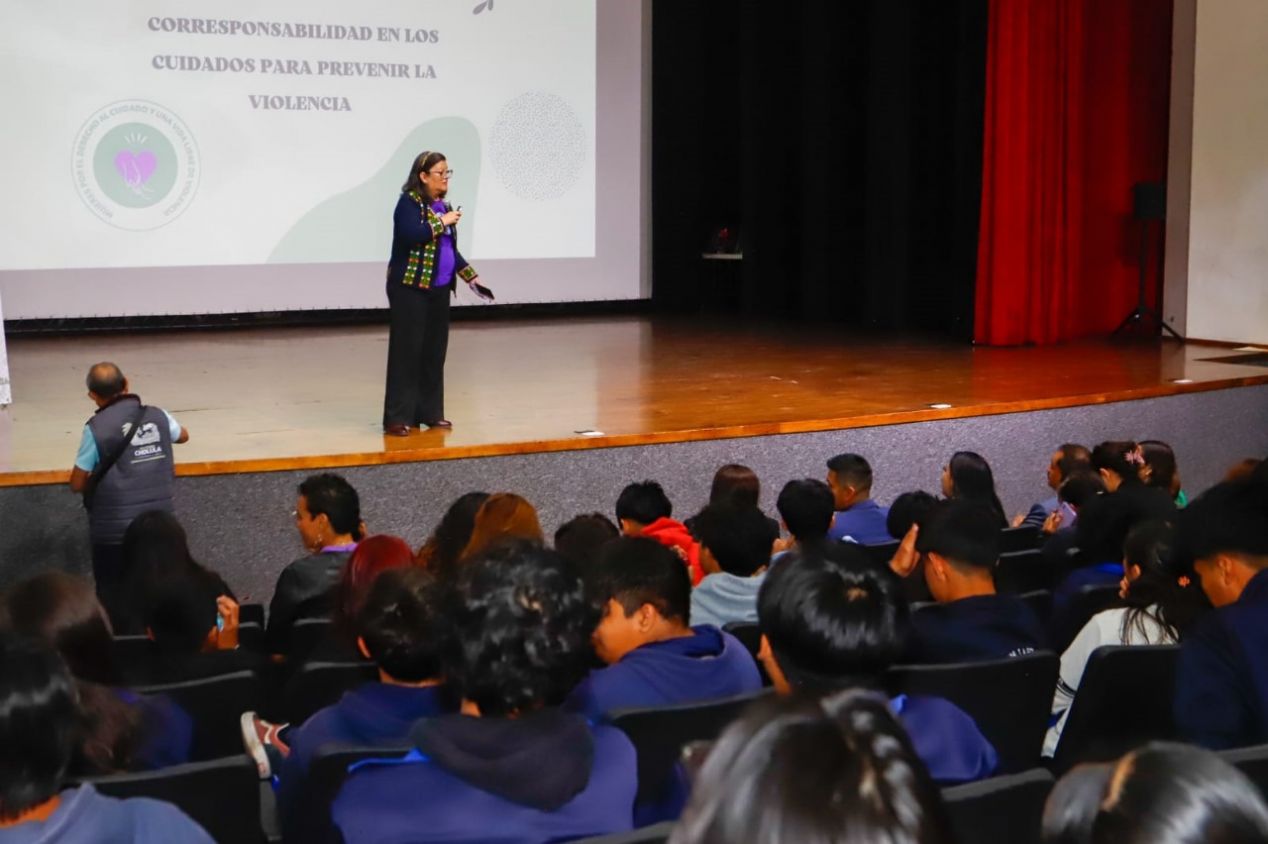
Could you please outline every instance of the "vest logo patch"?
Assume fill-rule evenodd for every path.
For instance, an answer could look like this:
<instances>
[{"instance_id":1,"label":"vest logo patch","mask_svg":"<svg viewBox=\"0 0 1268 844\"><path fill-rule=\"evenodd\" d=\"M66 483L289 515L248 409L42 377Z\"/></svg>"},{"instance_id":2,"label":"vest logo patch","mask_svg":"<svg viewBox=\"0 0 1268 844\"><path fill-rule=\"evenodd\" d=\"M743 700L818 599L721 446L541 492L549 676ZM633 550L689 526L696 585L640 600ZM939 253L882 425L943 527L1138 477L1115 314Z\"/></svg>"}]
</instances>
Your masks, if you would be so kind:
<instances>
[{"instance_id":1,"label":"vest logo patch","mask_svg":"<svg viewBox=\"0 0 1268 844\"><path fill-rule=\"evenodd\" d=\"M161 442L161 435L157 424L151 422L147 422L140 425L136 432L131 439L130 444L135 447L149 445ZM125 437L127 433L125 424Z\"/></svg>"}]
</instances>

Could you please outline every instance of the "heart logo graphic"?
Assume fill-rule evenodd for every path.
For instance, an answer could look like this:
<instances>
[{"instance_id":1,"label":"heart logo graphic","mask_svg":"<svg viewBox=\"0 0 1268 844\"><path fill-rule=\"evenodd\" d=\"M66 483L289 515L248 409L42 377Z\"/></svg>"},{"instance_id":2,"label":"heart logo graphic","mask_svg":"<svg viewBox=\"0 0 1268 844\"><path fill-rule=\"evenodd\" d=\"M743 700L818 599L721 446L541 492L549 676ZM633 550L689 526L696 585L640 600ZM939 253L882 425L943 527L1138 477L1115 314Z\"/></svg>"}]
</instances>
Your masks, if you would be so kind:
<instances>
[{"instance_id":1,"label":"heart logo graphic","mask_svg":"<svg viewBox=\"0 0 1268 844\"><path fill-rule=\"evenodd\" d=\"M129 150L121 150L115 155L114 164L116 169L127 185L135 191L139 190L150 178L156 167L157 162L155 154L149 150L143 150L135 154Z\"/></svg>"}]
</instances>

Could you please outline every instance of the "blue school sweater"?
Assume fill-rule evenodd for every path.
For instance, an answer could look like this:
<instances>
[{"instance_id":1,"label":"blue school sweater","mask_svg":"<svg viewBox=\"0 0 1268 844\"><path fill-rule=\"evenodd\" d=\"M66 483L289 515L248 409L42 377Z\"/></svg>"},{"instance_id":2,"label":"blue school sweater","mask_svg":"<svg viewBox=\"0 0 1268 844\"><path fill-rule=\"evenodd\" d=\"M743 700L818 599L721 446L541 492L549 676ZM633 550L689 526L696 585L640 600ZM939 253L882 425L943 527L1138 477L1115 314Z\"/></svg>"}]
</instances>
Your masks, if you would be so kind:
<instances>
[{"instance_id":1,"label":"blue school sweater","mask_svg":"<svg viewBox=\"0 0 1268 844\"><path fill-rule=\"evenodd\" d=\"M332 817L347 844L420 844L427 842L502 844L541 844L631 830L633 805L637 787L637 761L634 748L624 734L611 726L590 726L581 716L550 708L514 719L447 715L421 722L413 733L418 750L401 760L378 760L356 766L332 806Z\"/></svg>"},{"instance_id":2,"label":"blue school sweater","mask_svg":"<svg viewBox=\"0 0 1268 844\"><path fill-rule=\"evenodd\" d=\"M173 805L148 798L137 798L122 800L101 795L92 785L86 784L60 792L61 802L49 818L41 822L30 822L0 829L0 844L100 844L104 842L128 842L132 844L213 844L212 838L197 824Z\"/></svg>"},{"instance_id":3,"label":"blue school sweater","mask_svg":"<svg viewBox=\"0 0 1268 844\"><path fill-rule=\"evenodd\" d=\"M337 703L319 710L301 725L290 730L285 737L292 751L278 772L279 786L277 796L279 811L285 826L289 827L291 813L303 809L304 786L312 759L321 747L336 744L367 746L396 746L408 743L411 730L419 719L441 715L449 711L439 686L409 687L371 682L345 693Z\"/></svg>"},{"instance_id":4,"label":"blue school sweater","mask_svg":"<svg viewBox=\"0 0 1268 844\"><path fill-rule=\"evenodd\" d=\"M1193 743L1212 749L1222 749L1268 742L1268 571L1261 571L1250 580L1237 602L1209 612L1183 636L1177 668L1174 703L1175 720L1182 736Z\"/></svg>"},{"instance_id":5,"label":"blue school sweater","mask_svg":"<svg viewBox=\"0 0 1268 844\"><path fill-rule=\"evenodd\" d=\"M722 698L758 691L763 687L754 659L737 639L708 624L692 628L693 635L644 645L628 653L617 663L594 671L570 694L564 705L566 710L582 713L593 722L603 722L614 710L679 704Z\"/></svg>"},{"instance_id":6,"label":"blue school sweater","mask_svg":"<svg viewBox=\"0 0 1268 844\"><path fill-rule=\"evenodd\" d=\"M940 785L951 785L979 780L991 776L998 766L997 753L970 716L953 703L939 697L901 695L890 700L890 706L906 730L917 754L925 764L932 778Z\"/></svg>"},{"instance_id":7,"label":"blue school sweater","mask_svg":"<svg viewBox=\"0 0 1268 844\"><path fill-rule=\"evenodd\" d=\"M880 506L877 502L869 498L845 510L835 511L834 520L828 534L829 538L834 541L850 541L864 545L884 544L893 541L894 537L889 536L887 525L888 508Z\"/></svg>"},{"instance_id":8,"label":"blue school sweater","mask_svg":"<svg viewBox=\"0 0 1268 844\"><path fill-rule=\"evenodd\" d=\"M1023 655L1046 647L1046 635L1041 623L1029 606L1015 596L995 594L968 597L919 609L911 614L912 638L909 661L919 663L948 663L991 660Z\"/></svg>"}]
</instances>

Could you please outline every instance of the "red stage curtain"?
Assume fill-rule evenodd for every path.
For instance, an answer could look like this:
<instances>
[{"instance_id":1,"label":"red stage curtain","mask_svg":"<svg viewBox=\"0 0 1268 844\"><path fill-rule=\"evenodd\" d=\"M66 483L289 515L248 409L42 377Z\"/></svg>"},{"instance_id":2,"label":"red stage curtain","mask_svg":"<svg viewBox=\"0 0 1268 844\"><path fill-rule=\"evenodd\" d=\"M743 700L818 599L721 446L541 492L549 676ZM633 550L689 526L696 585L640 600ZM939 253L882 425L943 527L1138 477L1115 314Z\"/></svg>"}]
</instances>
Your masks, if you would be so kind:
<instances>
[{"instance_id":1,"label":"red stage curtain","mask_svg":"<svg viewBox=\"0 0 1268 844\"><path fill-rule=\"evenodd\" d=\"M1109 332L1135 304L1140 230L1131 218L1133 183L1164 180L1166 169L1172 0L991 0L988 38L982 195L975 308L975 342L996 345L1049 343ZM1154 245L1161 236L1155 222Z\"/></svg>"}]
</instances>

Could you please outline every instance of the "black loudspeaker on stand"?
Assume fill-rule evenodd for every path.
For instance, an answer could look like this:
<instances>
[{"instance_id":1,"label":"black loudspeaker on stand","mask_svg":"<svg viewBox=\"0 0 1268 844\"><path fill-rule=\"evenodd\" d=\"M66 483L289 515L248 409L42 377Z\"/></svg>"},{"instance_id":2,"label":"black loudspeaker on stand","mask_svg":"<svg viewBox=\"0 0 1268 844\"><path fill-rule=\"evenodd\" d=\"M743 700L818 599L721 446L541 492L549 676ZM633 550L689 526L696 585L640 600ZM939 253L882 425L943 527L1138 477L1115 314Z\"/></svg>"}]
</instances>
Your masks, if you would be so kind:
<instances>
[{"instance_id":1,"label":"black loudspeaker on stand","mask_svg":"<svg viewBox=\"0 0 1268 844\"><path fill-rule=\"evenodd\" d=\"M1146 290L1148 267L1150 222L1165 221L1166 195L1164 183L1139 183L1133 186L1133 218L1140 224L1140 255L1137 305L1120 323L1112 334L1119 335L1134 326L1154 326L1180 340L1184 339L1162 319L1161 315L1147 305Z\"/></svg>"}]
</instances>

